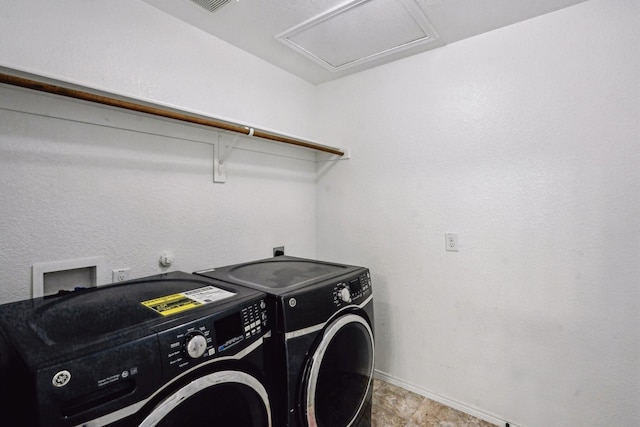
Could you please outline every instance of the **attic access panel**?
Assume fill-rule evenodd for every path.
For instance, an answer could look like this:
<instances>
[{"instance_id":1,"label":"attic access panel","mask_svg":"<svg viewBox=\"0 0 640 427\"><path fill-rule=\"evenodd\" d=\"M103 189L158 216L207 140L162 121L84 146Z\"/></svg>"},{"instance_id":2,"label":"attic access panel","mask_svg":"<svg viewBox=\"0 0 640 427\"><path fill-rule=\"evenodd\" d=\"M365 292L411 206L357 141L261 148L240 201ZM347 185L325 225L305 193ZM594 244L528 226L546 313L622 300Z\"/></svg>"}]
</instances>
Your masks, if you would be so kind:
<instances>
[{"instance_id":1,"label":"attic access panel","mask_svg":"<svg viewBox=\"0 0 640 427\"><path fill-rule=\"evenodd\" d=\"M415 0L350 0L276 36L277 40L318 63L330 71L337 71L374 60L374 59L436 40L438 36L420 7Z\"/></svg>"}]
</instances>

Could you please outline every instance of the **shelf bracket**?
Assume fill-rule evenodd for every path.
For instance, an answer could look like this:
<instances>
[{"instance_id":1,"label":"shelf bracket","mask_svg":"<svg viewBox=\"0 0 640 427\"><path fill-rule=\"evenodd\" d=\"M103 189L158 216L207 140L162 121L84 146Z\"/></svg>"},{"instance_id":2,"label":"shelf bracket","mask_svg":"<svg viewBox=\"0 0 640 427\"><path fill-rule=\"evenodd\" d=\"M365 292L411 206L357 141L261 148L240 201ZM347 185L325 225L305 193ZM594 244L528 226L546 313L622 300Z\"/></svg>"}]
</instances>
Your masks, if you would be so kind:
<instances>
[{"instance_id":1,"label":"shelf bracket","mask_svg":"<svg viewBox=\"0 0 640 427\"><path fill-rule=\"evenodd\" d=\"M221 155L219 159L219 164L223 165L229 156L231 152L235 147L238 141L241 136L241 134L236 134L233 140L230 145L226 146L225 147L221 146ZM253 136L254 132L254 128L249 128L249 132L248 136Z\"/></svg>"},{"instance_id":2,"label":"shelf bracket","mask_svg":"<svg viewBox=\"0 0 640 427\"><path fill-rule=\"evenodd\" d=\"M222 144L221 140L222 136L221 133L218 133L218 140L216 144L214 144L214 182L222 183L226 182L226 161L238 142L242 134L236 134L229 145ZM254 136L254 128L247 127L248 132L247 136Z\"/></svg>"},{"instance_id":3,"label":"shelf bracket","mask_svg":"<svg viewBox=\"0 0 640 427\"><path fill-rule=\"evenodd\" d=\"M221 135L222 134L218 133L218 138L217 142L213 146L213 183L226 183L226 166L224 163L229 154L222 146L221 141ZM233 145L237 142L238 135Z\"/></svg>"}]
</instances>

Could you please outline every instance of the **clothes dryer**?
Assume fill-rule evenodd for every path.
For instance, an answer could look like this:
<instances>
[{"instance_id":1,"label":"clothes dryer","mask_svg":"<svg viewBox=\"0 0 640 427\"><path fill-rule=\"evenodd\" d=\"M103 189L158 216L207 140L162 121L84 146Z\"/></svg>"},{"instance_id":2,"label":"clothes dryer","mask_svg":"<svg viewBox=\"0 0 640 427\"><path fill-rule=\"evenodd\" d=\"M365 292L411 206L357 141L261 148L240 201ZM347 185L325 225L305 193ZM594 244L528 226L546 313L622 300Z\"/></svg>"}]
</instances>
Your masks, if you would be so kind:
<instances>
[{"instance_id":1,"label":"clothes dryer","mask_svg":"<svg viewBox=\"0 0 640 427\"><path fill-rule=\"evenodd\" d=\"M374 366L374 312L370 272L367 268L287 256L272 258L200 271L196 274L262 291L267 293L267 308L273 335L265 342L266 365L270 378L276 423L282 427L370 427L371 418L372 381Z\"/></svg>"},{"instance_id":2,"label":"clothes dryer","mask_svg":"<svg viewBox=\"0 0 640 427\"><path fill-rule=\"evenodd\" d=\"M271 333L267 330L265 293L182 272L173 272L118 284L77 291L66 294L0 305L0 409L3 425L33 427L111 426L126 427L169 427L207 425L258 427L272 427L272 412L263 369L263 342Z\"/></svg>"}]
</instances>

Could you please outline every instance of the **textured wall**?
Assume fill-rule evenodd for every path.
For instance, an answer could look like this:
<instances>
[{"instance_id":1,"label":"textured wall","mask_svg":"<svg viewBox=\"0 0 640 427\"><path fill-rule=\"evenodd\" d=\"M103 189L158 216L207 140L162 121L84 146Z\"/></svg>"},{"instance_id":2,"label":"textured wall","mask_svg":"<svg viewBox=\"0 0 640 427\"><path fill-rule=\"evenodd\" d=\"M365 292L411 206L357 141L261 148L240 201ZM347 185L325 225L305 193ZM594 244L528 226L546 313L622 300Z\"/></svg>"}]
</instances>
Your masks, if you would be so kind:
<instances>
[{"instance_id":1,"label":"textured wall","mask_svg":"<svg viewBox=\"0 0 640 427\"><path fill-rule=\"evenodd\" d=\"M0 16L0 66L10 67L120 94L216 116L245 122L260 127L277 129L284 132L311 137L315 104L311 103L315 88L309 84L174 18L141 1L115 0L110 2L69 0L52 5L47 0L3 0Z\"/></svg>"},{"instance_id":2,"label":"textured wall","mask_svg":"<svg viewBox=\"0 0 640 427\"><path fill-rule=\"evenodd\" d=\"M31 267L32 263L105 255L108 273L98 281L109 282L111 269L130 267L133 278L164 271L157 263L161 252L168 249L176 256L173 268L187 271L270 256L272 247L285 244L288 253L310 256L315 254L315 170L307 151L256 141L249 148L293 157L274 156L238 150L229 155L227 184L213 184L212 146L193 141L217 141L217 134L187 126L170 126L163 122L73 102L64 102L10 87L0 92L0 249L0 302L31 296ZM312 138L315 106L313 86L174 19L141 2L64 1L52 7L50 1L3 1L0 17L0 65L144 99Z\"/></svg>"},{"instance_id":3,"label":"textured wall","mask_svg":"<svg viewBox=\"0 0 640 427\"><path fill-rule=\"evenodd\" d=\"M71 103L60 109L16 89L2 89L2 106L22 105L18 111L49 109L45 117L0 109L0 262L0 299L7 300L29 297L30 265L39 261L105 255L109 269L129 266L134 276L156 273L159 251L173 250L178 269L189 270L268 255L272 245L286 244L289 252L307 256L316 256L371 266L376 286L377 369L409 387L523 426L635 425L640 417L638 270L640 195L639 157L638 6L636 0L596 0L316 88L163 15L141 2L64 1L51 8L51 1L3 1L0 17L0 64L115 92L350 146L354 157L324 169L316 186L310 162L242 151L232 153L227 184L211 184L211 146L183 140L209 138L193 128L164 128L161 124ZM114 128L46 117L87 113ZM460 253L444 253L445 231L459 232ZM131 132L140 122L171 137ZM315 95L319 95L323 114L316 116ZM322 134L313 132L316 121L326 125Z\"/></svg>"},{"instance_id":4,"label":"textured wall","mask_svg":"<svg viewBox=\"0 0 640 427\"><path fill-rule=\"evenodd\" d=\"M588 426L637 425L640 417L640 150L639 3L634 0L594 0L319 87L323 119L328 124L326 136L352 148L352 160L338 164L318 182L318 256L371 266L376 294L377 369L409 387L487 415L491 420L507 420L522 426ZM444 232L459 232L460 252L444 252Z\"/></svg>"}]
</instances>

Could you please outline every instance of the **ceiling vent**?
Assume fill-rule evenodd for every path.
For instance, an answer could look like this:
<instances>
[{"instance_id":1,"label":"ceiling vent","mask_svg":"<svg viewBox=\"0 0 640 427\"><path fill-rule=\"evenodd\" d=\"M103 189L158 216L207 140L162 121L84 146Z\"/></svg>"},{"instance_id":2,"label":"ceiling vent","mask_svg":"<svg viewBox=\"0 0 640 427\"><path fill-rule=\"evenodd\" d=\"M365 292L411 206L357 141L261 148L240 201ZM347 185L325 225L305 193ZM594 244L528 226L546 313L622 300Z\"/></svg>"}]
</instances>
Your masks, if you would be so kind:
<instances>
[{"instance_id":1,"label":"ceiling vent","mask_svg":"<svg viewBox=\"0 0 640 427\"><path fill-rule=\"evenodd\" d=\"M214 12L216 11L227 4L231 2L231 0L191 0L195 3L204 8L210 12Z\"/></svg>"},{"instance_id":2,"label":"ceiling vent","mask_svg":"<svg viewBox=\"0 0 640 427\"><path fill-rule=\"evenodd\" d=\"M438 36L420 7L415 0L352 0L319 15L276 36L277 40L318 63L330 71L337 71L436 40Z\"/></svg>"}]
</instances>

